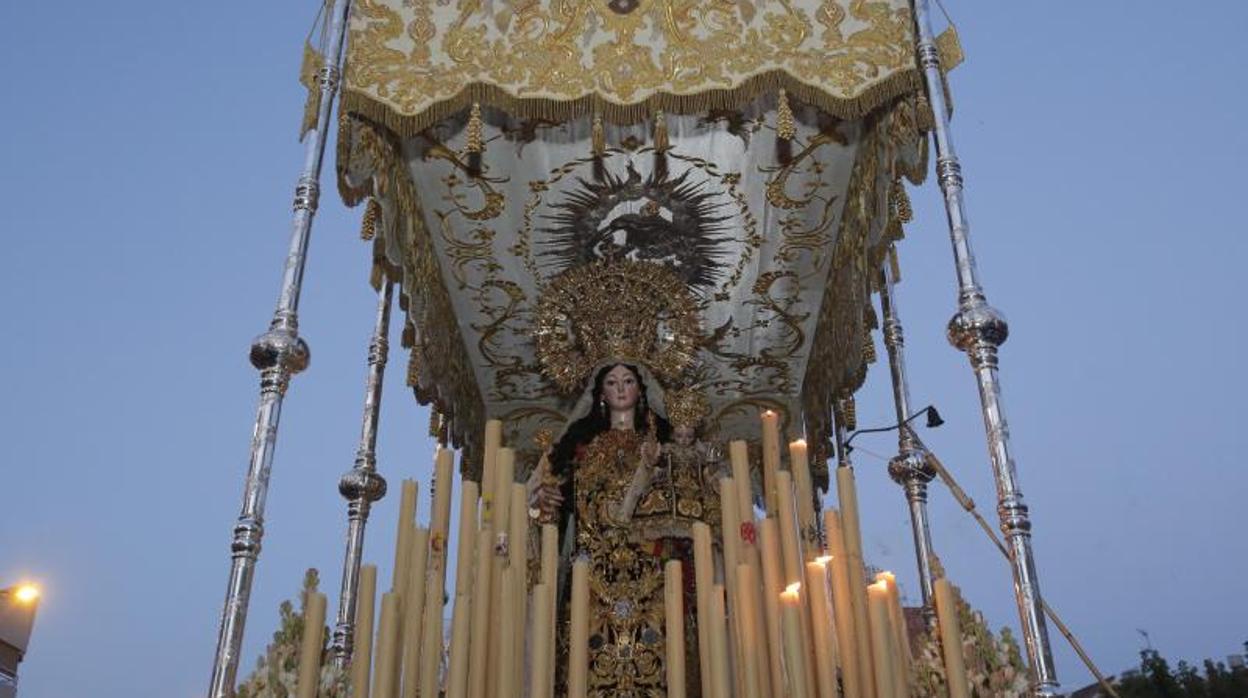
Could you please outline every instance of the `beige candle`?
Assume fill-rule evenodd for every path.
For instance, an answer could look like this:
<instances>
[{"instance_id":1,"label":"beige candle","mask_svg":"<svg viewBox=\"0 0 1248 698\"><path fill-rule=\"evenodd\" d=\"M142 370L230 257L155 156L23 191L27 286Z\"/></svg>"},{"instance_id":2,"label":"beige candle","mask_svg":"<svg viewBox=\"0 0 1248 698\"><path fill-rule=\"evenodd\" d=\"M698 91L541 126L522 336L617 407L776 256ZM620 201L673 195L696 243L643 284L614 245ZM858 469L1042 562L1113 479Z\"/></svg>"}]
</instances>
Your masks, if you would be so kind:
<instances>
[{"instance_id":1,"label":"beige candle","mask_svg":"<svg viewBox=\"0 0 1248 698\"><path fill-rule=\"evenodd\" d=\"M705 523L700 521L692 524L694 559L696 606L698 625L699 660L702 689L701 696L713 696L713 673L709 631L711 608L710 594L713 583L713 564L710 529Z\"/></svg>"},{"instance_id":2,"label":"beige candle","mask_svg":"<svg viewBox=\"0 0 1248 698\"><path fill-rule=\"evenodd\" d=\"M414 480L407 479L402 481L401 486L400 506L397 529L395 561L392 573L392 582L391 591L402 594L407 587L410 564L412 529L416 512L417 484Z\"/></svg>"},{"instance_id":3,"label":"beige candle","mask_svg":"<svg viewBox=\"0 0 1248 698\"><path fill-rule=\"evenodd\" d=\"M807 445L803 438L789 443L790 465L795 493L796 509L804 561L809 561L818 556L818 551L815 544L816 516Z\"/></svg>"},{"instance_id":4,"label":"beige candle","mask_svg":"<svg viewBox=\"0 0 1248 698\"><path fill-rule=\"evenodd\" d=\"M948 580L942 577L934 583L934 592L945 671L950 698L967 698L970 694L965 666L957 603L953 590Z\"/></svg>"},{"instance_id":5,"label":"beige candle","mask_svg":"<svg viewBox=\"0 0 1248 698\"><path fill-rule=\"evenodd\" d=\"M826 556L818 559L826 564L831 580L833 605L832 605L838 652L838 662L842 672L842 682L846 698L860 698L864 696L858 661L859 647L854 630L853 607L847 569L844 563L844 557ZM834 529L826 528L830 537ZM832 509L828 513L837 514Z\"/></svg>"},{"instance_id":6,"label":"beige candle","mask_svg":"<svg viewBox=\"0 0 1248 698\"><path fill-rule=\"evenodd\" d=\"M541 582L546 585L547 605L547 636L545 640L551 647L555 647L556 637L556 624L558 569L558 530L556 524L543 524L541 528ZM540 669L553 677L555 670L555 652L547 654L547 665ZM550 683L550 691L553 695L553 678Z\"/></svg>"},{"instance_id":7,"label":"beige candle","mask_svg":"<svg viewBox=\"0 0 1248 698\"><path fill-rule=\"evenodd\" d=\"M423 637L423 626L428 586L428 572L429 530L424 527L415 527L415 532L412 536L411 571L408 577L408 586L401 598L402 629L399 635L399 650L400 662L395 665L396 677L395 686L402 689L398 694L404 698L414 698L419 688L418 677L420 670L421 648Z\"/></svg>"},{"instance_id":8,"label":"beige candle","mask_svg":"<svg viewBox=\"0 0 1248 698\"><path fill-rule=\"evenodd\" d=\"M428 578L425 591L423 633L420 643L420 658L418 680L419 696L435 696L437 690L440 664L443 654L445 581L447 561L447 545L450 522L450 506L454 477L454 450L440 447L435 458L435 473L433 499L430 522L428 562ZM404 681L404 698L417 698L417 694L408 694L409 683ZM460 555L461 559L470 559L469 555Z\"/></svg>"},{"instance_id":9,"label":"beige candle","mask_svg":"<svg viewBox=\"0 0 1248 698\"><path fill-rule=\"evenodd\" d=\"M779 595L783 636L783 643L789 692L782 694L794 698L805 698L810 695L806 679L807 672L805 664L806 652L801 635L801 600L799 594L800 583L793 583Z\"/></svg>"},{"instance_id":10,"label":"beige candle","mask_svg":"<svg viewBox=\"0 0 1248 698\"><path fill-rule=\"evenodd\" d=\"M353 650L350 669L350 684L353 698L369 698L375 605L376 581L377 566L370 564L361 565L356 609Z\"/></svg>"},{"instance_id":11,"label":"beige candle","mask_svg":"<svg viewBox=\"0 0 1248 698\"><path fill-rule=\"evenodd\" d=\"M733 480L738 483L737 494L739 505L739 518L743 521L753 521L754 516L752 501L752 481L750 475L748 444L742 440L735 440L730 443L730 458Z\"/></svg>"},{"instance_id":12,"label":"beige candle","mask_svg":"<svg viewBox=\"0 0 1248 698\"><path fill-rule=\"evenodd\" d=\"M493 559L493 542L490 537L488 527L484 527L477 535L477 557L474 573L472 616L469 644L469 679L468 694L469 698L486 698L487 676L493 672L488 664L491 637L490 624L492 604L489 575Z\"/></svg>"},{"instance_id":13,"label":"beige candle","mask_svg":"<svg viewBox=\"0 0 1248 698\"><path fill-rule=\"evenodd\" d=\"M836 668L838 664L837 649L834 638L833 621L829 596L826 563L818 561L806 563L806 597L811 614L815 672L819 695L829 698L837 698L836 687Z\"/></svg>"},{"instance_id":14,"label":"beige candle","mask_svg":"<svg viewBox=\"0 0 1248 698\"><path fill-rule=\"evenodd\" d=\"M731 623L738 628L741 610L738 605L738 596L736 592L737 576L727 572L735 570L740 560L740 522L734 477L720 478L721 521L724 576L727 598L731 599L732 613ZM741 653L742 642L739 632L732 632L729 636L728 651L733 660L731 664L735 685L741 685L744 679L742 672L743 659Z\"/></svg>"},{"instance_id":15,"label":"beige candle","mask_svg":"<svg viewBox=\"0 0 1248 698\"><path fill-rule=\"evenodd\" d=\"M516 619L511 640L514 646L515 658L512 668L515 673L513 685L519 690L523 690L525 683L524 679L525 635L527 624L528 599L527 574L528 531L529 523L527 500L527 489L523 483L513 483L511 491L511 502L509 510L510 527L509 540L509 568L513 570L512 580Z\"/></svg>"},{"instance_id":16,"label":"beige candle","mask_svg":"<svg viewBox=\"0 0 1248 698\"><path fill-rule=\"evenodd\" d=\"M776 485L776 475L780 469L780 449L779 416L775 411L767 410L761 414L764 500L768 516L775 516L777 512Z\"/></svg>"},{"instance_id":17,"label":"beige candle","mask_svg":"<svg viewBox=\"0 0 1248 698\"><path fill-rule=\"evenodd\" d=\"M711 647L713 697L718 698L732 698L728 648L727 644L728 636L726 621L725 590L723 585L716 584L712 586L709 635Z\"/></svg>"},{"instance_id":18,"label":"beige candle","mask_svg":"<svg viewBox=\"0 0 1248 698\"><path fill-rule=\"evenodd\" d=\"M881 581L868 586L868 603L870 615L870 629L876 693L881 698L891 698L896 695L894 681L895 673L893 665L894 659L892 652L893 636L888 609L888 587Z\"/></svg>"},{"instance_id":19,"label":"beige candle","mask_svg":"<svg viewBox=\"0 0 1248 698\"><path fill-rule=\"evenodd\" d=\"M475 563L478 507L479 499L479 483L467 480L463 480L461 492L461 503L457 528L455 583L456 594L462 594L470 583L471 571Z\"/></svg>"},{"instance_id":20,"label":"beige candle","mask_svg":"<svg viewBox=\"0 0 1248 698\"><path fill-rule=\"evenodd\" d=\"M762 615L765 621L769 647L773 648L771 655L771 679L774 696L784 696L784 678L782 662L783 652L783 637L781 627L779 602L780 594L784 590L779 528L775 519L769 517L762 520L759 543L763 581L763 604Z\"/></svg>"},{"instance_id":21,"label":"beige candle","mask_svg":"<svg viewBox=\"0 0 1248 698\"><path fill-rule=\"evenodd\" d=\"M875 578L877 582L884 582L888 591L890 626L893 630L893 651L896 661L894 667L895 676L894 685L897 695L904 697L909 695L910 689L910 646L895 575L887 571L877 573Z\"/></svg>"},{"instance_id":22,"label":"beige candle","mask_svg":"<svg viewBox=\"0 0 1248 698\"><path fill-rule=\"evenodd\" d=\"M585 698L587 694L589 620L589 589L588 585L589 563L585 560L576 560L572 566L570 613L568 685L568 698Z\"/></svg>"},{"instance_id":23,"label":"beige candle","mask_svg":"<svg viewBox=\"0 0 1248 698\"><path fill-rule=\"evenodd\" d=\"M504 447L497 450L491 519L491 536L494 540L496 554L491 562L490 581L491 608L501 608L502 599L506 595L501 584L501 575L508 562L508 556L497 554L508 548L501 543L507 542L510 522L511 487L514 482L514 450ZM491 698L510 698L499 694L497 669L501 654L503 636L496 631L490 634L491 645L486 665L493 670L487 672L487 695Z\"/></svg>"},{"instance_id":24,"label":"beige candle","mask_svg":"<svg viewBox=\"0 0 1248 698\"><path fill-rule=\"evenodd\" d=\"M375 675L375 698L394 698L398 695L397 686L398 671L397 666L399 657L398 646L399 633L401 625L399 613L399 595L392 592L383 593L381 604L380 619L377 640L377 657Z\"/></svg>"},{"instance_id":25,"label":"beige candle","mask_svg":"<svg viewBox=\"0 0 1248 698\"><path fill-rule=\"evenodd\" d=\"M496 490L496 472L498 451L502 444L501 435L502 424L500 420L495 419L486 421L482 453L483 457L480 494L482 498L480 521L482 528L488 528L491 523L491 513Z\"/></svg>"},{"instance_id":26,"label":"beige candle","mask_svg":"<svg viewBox=\"0 0 1248 698\"><path fill-rule=\"evenodd\" d=\"M761 577L761 560L757 543L758 527L754 516L752 483L747 442L738 440L730 443L730 459L739 507L739 532L724 531L725 537L736 534L738 545L738 562L751 565L754 582L753 593L745 600L753 605L752 613L760 624L765 614L763 609L767 604L758 581ZM758 643L763 654L760 658L760 675L764 696L772 684L771 674L777 673L781 665L779 645L772 646L767 643Z\"/></svg>"},{"instance_id":27,"label":"beige candle","mask_svg":"<svg viewBox=\"0 0 1248 698\"><path fill-rule=\"evenodd\" d=\"M324 630L326 606L326 597L323 593L312 591L307 593L304 611L304 625L298 665L296 697L301 698L316 698L318 692L324 636Z\"/></svg>"},{"instance_id":28,"label":"beige candle","mask_svg":"<svg viewBox=\"0 0 1248 698\"><path fill-rule=\"evenodd\" d=\"M551 673L548 669L549 659L553 653L553 647L549 644L550 602L548 588L545 583L539 583L533 586L533 598L530 651L529 698L549 698L553 683Z\"/></svg>"},{"instance_id":29,"label":"beige candle","mask_svg":"<svg viewBox=\"0 0 1248 698\"><path fill-rule=\"evenodd\" d=\"M783 582L786 587L791 584L801 582L803 576L802 567L803 562L798 539L797 521L795 515L792 487L791 474L787 471L777 472L776 483L778 523L781 540L783 567Z\"/></svg>"},{"instance_id":30,"label":"beige candle","mask_svg":"<svg viewBox=\"0 0 1248 698\"><path fill-rule=\"evenodd\" d=\"M452 632L448 663L447 698L466 698L468 694L468 670L470 654L470 629L472 600L471 593L472 584L468 583L468 592L456 595L452 621Z\"/></svg>"},{"instance_id":31,"label":"beige candle","mask_svg":"<svg viewBox=\"0 0 1248 698\"><path fill-rule=\"evenodd\" d=\"M500 611L499 636L503 641L499 643L500 652L497 666L498 698L507 698L522 695L523 688L516 683L516 667L517 662L516 645L513 640L518 622L517 608L519 604L515 594L516 585L513 578L515 571L509 567L503 570L501 577L502 602Z\"/></svg>"},{"instance_id":32,"label":"beige candle","mask_svg":"<svg viewBox=\"0 0 1248 698\"><path fill-rule=\"evenodd\" d=\"M840 528L846 567L851 587L855 630L855 635L860 643L858 660L864 692L871 697L877 695L872 655L873 647L870 641L870 629L865 576L861 546L861 539L855 479L851 468L841 467L836 470L838 497L841 505ZM887 694L880 697L887 698Z\"/></svg>"},{"instance_id":33,"label":"beige candle","mask_svg":"<svg viewBox=\"0 0 1248 698\"><path fill-rule=\"evenodd\" d=\"M685 683L686 677L683 597L683 582L681 561L673 559L666 562L664 567L665 583L664 591L665 609L667 698L686 698Z\"/></svg>"},{"instance_id":34,"label":"beige candle","mask_svg":"<svg viewBox=\"0 0 1248 698\"><path fill-rule=\"evenodd\" d=\"M765 667L767 652L766 643L760 642L759 629L760 623L754 601L755 593L759 586L752 565L741 563L736 566L737 588L737 616L738 636L741 642L741 654L744 680L742 693L744 698L760 698L768 693L770 688Z\"/></svg>"}]
</instances>

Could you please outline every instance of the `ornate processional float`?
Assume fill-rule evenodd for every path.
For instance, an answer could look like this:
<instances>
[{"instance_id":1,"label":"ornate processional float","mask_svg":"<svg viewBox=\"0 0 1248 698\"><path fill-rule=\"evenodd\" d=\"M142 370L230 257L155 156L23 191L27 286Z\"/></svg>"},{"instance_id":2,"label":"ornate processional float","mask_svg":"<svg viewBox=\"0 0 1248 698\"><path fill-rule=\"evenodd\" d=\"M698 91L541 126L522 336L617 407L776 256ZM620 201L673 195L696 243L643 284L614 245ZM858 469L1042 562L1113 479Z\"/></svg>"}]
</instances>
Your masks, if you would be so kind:
<instances>
[{"instance_id":1,"label":"ornate processional float","mask_svg":"<svg viewBox=\"0 0 1248 698\"><path fill-rule=\"evenodd\" d=\"M960 166L951 142L945 73L962 59L954 32L933 36L927 1L678 2L631 0L430 3L417 0L329 0L322 9L321 44L304 52L306 162L297 182L292 238L273 322L251 347L261 393L209 696L233 697L282 403L291 378L309 365L297 310L329 130L337 125L337 189L348 206L364 205L362 235L371 245L377 302L359 450L338 488L348 503L348 530L337 610L325 637L326 597L305 593L297 695L501 698L505 696L811 696L1003 695L1014 689L975 681L984 661L962 655L981 624L957 597L936 557L926 507L928 484L939 475L973 508L914 431L896 296L897 245L912 214L905 186L925 180L931 140L954 251L959 296L948 339L968 356L979 388L1006 554L1011 565L1027 662L1020 693L1056 696L1057 683L1023 502L999 397L997 350L1008 330L978 284L964 208ZM887 347L900 444L888 473L903 489L912 523L922 610L906 613L891 573L867 579L848 438L855 429L854 398L874 357L876 328ZM388 490L374 454L395 295L410 387L433 412L437 450L429 526L415 525L416 483L402 483L393 580L377 607L375 566L362 564L369 510ZM452 495L460 497L457 550L448 549ZM835 484L838 508L822 510L823 495Z\"/></svg>"}]
</instances>

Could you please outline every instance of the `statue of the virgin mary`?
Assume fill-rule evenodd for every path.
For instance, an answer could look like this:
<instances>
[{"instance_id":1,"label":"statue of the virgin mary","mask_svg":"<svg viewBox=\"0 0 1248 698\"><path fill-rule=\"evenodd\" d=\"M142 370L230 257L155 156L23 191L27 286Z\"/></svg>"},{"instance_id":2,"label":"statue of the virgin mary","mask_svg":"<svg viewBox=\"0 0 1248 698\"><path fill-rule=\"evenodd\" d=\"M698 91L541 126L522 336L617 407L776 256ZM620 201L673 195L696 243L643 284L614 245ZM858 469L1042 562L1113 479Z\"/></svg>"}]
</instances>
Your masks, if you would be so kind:
<instances>
[{"instance_id":1,"label":"statue of the virgin mary","mask_svg":"<svg viewBox=\"0 0 1248 698\"><path fill-rule=\"evenodd\" d=\"M637 505L652 494L653 484L670 478L670 458L664 459L672 430L664 408L664 387L679 387L694 359L700 337L698 302L688 287L675 273L658 264L616 260L571 269L553 278L538 305L538 354L547 375L565 392L582 391L564 430L550 454L548 473L539 473L532 500L536 508L559 522L564 565L577 558L589 561L590 606L588 696L652 698L666 697L663 566L668 559L692 560L687 529L644 525L652 516L668 514ZM692 607L692 569L685 574L687 607ZM696 632L686 631L688 653L696 658ZM690 677L687 695L698 695L696 674ZM560 633L560 653L567 653L567 633ZM563 694L564 676L557 681Z\"/></svg>"}]
</instances>

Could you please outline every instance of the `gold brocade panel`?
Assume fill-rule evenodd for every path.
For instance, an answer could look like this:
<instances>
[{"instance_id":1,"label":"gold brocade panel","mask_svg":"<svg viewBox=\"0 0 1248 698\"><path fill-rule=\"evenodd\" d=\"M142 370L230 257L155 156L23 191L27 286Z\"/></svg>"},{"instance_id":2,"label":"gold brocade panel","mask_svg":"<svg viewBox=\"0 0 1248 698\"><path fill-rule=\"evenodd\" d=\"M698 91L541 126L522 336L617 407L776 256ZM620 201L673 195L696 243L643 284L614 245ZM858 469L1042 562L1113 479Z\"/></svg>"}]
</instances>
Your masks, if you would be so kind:
<instances>
[{"instance_id":1,"label":"gold brocade panel","mask_svg":"<svg viewBox=\"0 0 1248 698\"><path fill-rule=\"evenodd\" d=\"M921 85L914 59L911 17L908 0L756 0L697 2L686 0L594 0L506 2L433 2L429 0L359 0L353 6L343 95L349 109L368 115L404 135L413 134L480 100L518 115L555 119L601 110L610 121L635 121L656 107L683 113L735 106L762 91L786 87L794 96L840 118L859 118L889 99Z\"/></svg>"}]
</instances>

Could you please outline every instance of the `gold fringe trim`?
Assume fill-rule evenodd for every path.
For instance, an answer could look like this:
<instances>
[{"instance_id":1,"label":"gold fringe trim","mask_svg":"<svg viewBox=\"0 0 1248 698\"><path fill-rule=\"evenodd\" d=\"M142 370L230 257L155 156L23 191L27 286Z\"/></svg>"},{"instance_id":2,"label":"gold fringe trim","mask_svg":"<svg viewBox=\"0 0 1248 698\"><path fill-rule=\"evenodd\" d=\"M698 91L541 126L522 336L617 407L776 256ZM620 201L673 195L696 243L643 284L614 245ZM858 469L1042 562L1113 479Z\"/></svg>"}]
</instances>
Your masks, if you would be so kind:
<instances>
[{"instance_id":1,"label":"gold fringe trim","mask_svg":"<svg viewBox=\"0 0 1248 698\"><path fill-rule=\"evenodd\" d=\"M605 157L606 151L606 145L605 130L601 113L595 113L593 119L591 131L591 148L593 156L597 158Z\"/></svg>"},{"instance_id":2,"label":"gold fringe trim","mask_svg":"<svg viewBox=\"0 0 1248 698\"><path fill-rule=\"evenodd\" d=\"M787 97L787 91L782 88L778 92L776 124L776 128L778 137L786 141L790 141L796 136L796 130L795 119Z\"/></svg>"},{"instance_id":3,"label":"gold fringe trim","mask_svg":"<svg viewBox=\"0 0 1248 698\"><path fill-rule=\"evenodd\" d=\"M860 118L900 96L923 88L923 76L919 70L912 68L895 73L850 98L838 97L801 81L782 70L769 71L750 78L733 88L715 89L687 95L659 93L639 102L627 104L613 103L594 93L570 100L516 97L499 86L485 83L473 83L466 86L456 95L434 103L416 114L404 114L396 111L392 106L346 84L342 92L342 109L386 127L401 137L411 137L477 103L485 103L514 117L562 122L599 113L604 120L619 124L631 124L643 121L660 109L668 113L687 114L724 109L736 109L763 96L785 88L787 95L837 118L848 120Z\"/></svg>"},{"instance_id":4,"label":"gold fringe trim","mask_svg":"<svg viewBox=\"0 0 1248 698\"><path fill-rule=\"evenodd\" d=\"M483 134L483 125L481 115L481 111L479 102L474 101L470 108L469 117L467 124L465 137L466 141L466 149L468 153L482 153L484 149Z\"/></svg>"},{"instance_id":5,"label":"gold fringe trim","mask_svg":"<svg viewBox=\"0 0 1248 698\"><path fill-rule=\"evenodd\" d=\"M382 212L380 204L376 199L370 198L363 216L361 224L360 236L361 240L368 241L373 240L376 234L376 227Z\"/></svg>"},{"instance_id":6,"label":"gold fringe trim","mask_svg":"<svg viewBox=\"0 0 1248 698\"><path fill-rule=\"evenodd\" d=\"M310 42L305 41L299 80L307 91L299 136L301 140L308 132L316 127L321 101L321 92L318 79L318 75L324 64L324 56L312 46Z\"/></svg>"},{"instance_id":7,"label":"gold fringe trim","mask_svg":"<svg viewBox=\"0 0 1248 698\"><path fill-rule=\"evenodd\" d=\"M653 142L656 152L663 153L671 148L666 119L663 110L656 110L654 117L654 125Z\"/></svg>"}]
</instances>

